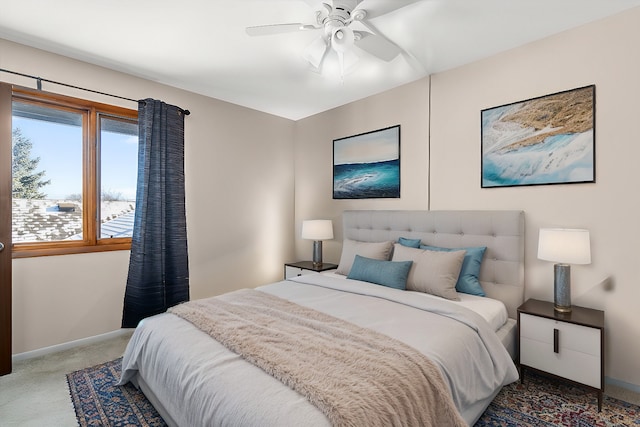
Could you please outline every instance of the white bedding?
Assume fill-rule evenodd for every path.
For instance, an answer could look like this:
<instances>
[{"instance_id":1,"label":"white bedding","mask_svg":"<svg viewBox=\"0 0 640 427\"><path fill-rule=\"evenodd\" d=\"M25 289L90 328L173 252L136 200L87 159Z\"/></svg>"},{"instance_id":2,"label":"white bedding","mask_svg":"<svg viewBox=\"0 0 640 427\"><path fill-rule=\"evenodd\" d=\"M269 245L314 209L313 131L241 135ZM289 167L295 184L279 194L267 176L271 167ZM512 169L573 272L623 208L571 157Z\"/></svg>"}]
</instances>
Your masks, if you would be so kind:
<instances>
[{"instance_id":1,"label":"white bedding","mask_svg":"<svg viewBox=\"0 0 640 427\"><path fill-rule=\"evenodd\" d=\"M507 322L508 316L507 310L503 302L495 299L462 293L458 293L460 301L452 301L453 303L467 308L482 316L490 325L496 332ZM321 274L338 279L346 279L346 276L335 273L335 269L330 271L322 272ZM420 298L428 298L443 299L440 297L424 293L420 293Z\"/></svg>"},{"instance_id":2,"label":"white bedding","mask_svg":"<svg viewBox=\"0 0 640 427\"><path fill-rule=\"evenodd\" d=\"M138 326L125 352L121 383L125 383L139 375L172 420L180 426L216 425L241 426L285 426L290 425L323 426L328 424L326 417L300 395L230 351L184 320L167 313L146 319ZM394 337L421 351L438 364L451 391L454 402L467 422L472 425L501 387L516 380L518 376L515 366L491 326L479 314L443 299L426 298L413 292L400 291L354 280L333 278L329 275L305 275L290 281L278 282L258 289ZM439 311L442 315L431 313L425 309Z\"/></svg>"}]
</instances>

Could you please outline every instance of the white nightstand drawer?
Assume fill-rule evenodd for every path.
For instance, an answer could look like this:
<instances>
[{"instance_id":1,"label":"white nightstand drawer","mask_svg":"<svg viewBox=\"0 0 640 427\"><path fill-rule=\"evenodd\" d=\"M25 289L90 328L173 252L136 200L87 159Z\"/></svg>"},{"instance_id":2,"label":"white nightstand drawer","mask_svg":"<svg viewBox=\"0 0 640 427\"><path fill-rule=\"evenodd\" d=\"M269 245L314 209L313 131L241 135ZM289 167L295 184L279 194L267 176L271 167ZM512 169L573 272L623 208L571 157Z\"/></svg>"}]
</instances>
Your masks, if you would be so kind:
<instances>
[{"instance_id":1,"label":"white nightstand drawer","mask_svg":"<svg viewBox=\"0 0 640 427\"><path fill-rule=\"evenodd\" d=\"M601 338L599 329L579 325L521 313L520 318L520 363L547 372L597 388L601 388ZM554 337L557 333L557 343Z\"/></svg>"},{"instance_id":2,"label":"white nightstand drawer","mask_svg":"<svg viewBox=\"0 0 640 427\"><path fill-rule=\"evenodd\" d=\"M520 317L520 332L521 338L527 338L544 343L551 344L553 349L554 337L554 329L557 329L559 347L569 349L599 357L600 355L600 330L595 328L587 327L546 318L526 314L522 313Z\"/></svg>"},{"instance_id":3,"label":"white nightstand drawer","mask_svg":"<svg viewBox=\"0 0 640 427\"><path fill-rule=\"evenodd\" d=\"M556 311L552 302L534 299L530 299L518 307L518 340L521 381L524 381L525 373L529 368L548 373L580 383L598 391L598 411L601 412L604 389L604 341L605 327L604 311L573 305L571 312L561 313Z\"/></svg>"},{"instance_id":4,"label":"white nightstand drawer","mask_svg":"<svg viewBox=\"0 0 640 427\"><path fill-rule=\"evenodd\" d=\"M543 343L522 337L520 341L521 358L520 363L527 366L531 367L600 389L601 388L600 361L599 357L564 348L560 348L558 353L554 353L553 344Z\"/></svg>"},{"instance_id":5,"label":"white nightstand drawer","mask_svg":"<svg viewBox=\"0 0 640 427\"><path fill-rule=\"evenodd\" d=\"M285 266L285 279L289 279L295 277L308 274L318 274L315 271L306 269L289 266Z\"/></svg>"}]
</instances>

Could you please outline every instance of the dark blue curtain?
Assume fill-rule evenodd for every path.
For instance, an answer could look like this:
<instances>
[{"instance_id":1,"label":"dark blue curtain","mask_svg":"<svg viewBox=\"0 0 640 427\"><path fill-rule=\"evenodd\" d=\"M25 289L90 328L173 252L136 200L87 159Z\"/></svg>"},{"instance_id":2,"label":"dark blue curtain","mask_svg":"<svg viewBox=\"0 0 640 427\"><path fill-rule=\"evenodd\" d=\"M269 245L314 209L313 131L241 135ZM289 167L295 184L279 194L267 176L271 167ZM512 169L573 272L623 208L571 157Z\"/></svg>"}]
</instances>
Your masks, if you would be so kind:
<instances>
[{"instance_id":1,"label":"dark blue curtain","mask_svg":"<svg viewBox=\"0 0 640 427\"><path fill-rule=\"evenodd\" d=\"M122 328L134 328L143 318L163 312L168 308L181 302L189 300L189 283L185 204L184 167L184 110L156 100L147 99L139 102L138 114L139 132L138 172L136 206L129 269L124 301Z\"/></svg>"}]
</instances>

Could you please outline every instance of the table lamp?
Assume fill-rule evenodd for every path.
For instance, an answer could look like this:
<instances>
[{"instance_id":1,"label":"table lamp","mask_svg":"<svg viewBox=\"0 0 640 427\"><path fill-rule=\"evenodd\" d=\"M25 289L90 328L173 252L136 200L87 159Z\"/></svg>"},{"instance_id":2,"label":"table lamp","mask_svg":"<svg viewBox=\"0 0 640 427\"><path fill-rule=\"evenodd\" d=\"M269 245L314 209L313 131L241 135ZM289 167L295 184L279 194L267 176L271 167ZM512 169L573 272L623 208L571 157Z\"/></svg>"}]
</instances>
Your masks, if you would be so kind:
<instances>
[{"instance_id":1,"label":"table lamp","mask_svg":"<svg viewBox=\"0 0 640 427\"><path fill-rule=\"evenodd\" d=\"M318 267L322 266L322 241L333 239L333 235L332 220L304 220L302 226L302 239L314 240L313 253L313 266Z\"/></svg>"},{"instance_id":2,"label":"table lamp","mask_svg":"<svg viewBox=\"0 0 640 427\"><path fill-rule=\"evenodd\" d=\"M591 260L589 231L584 229L543 228L539 230L538 255L538 259L556 262L554 266L554 310L560 313L566 313L571 312L570 266L570 264L590 264Z\"/></svg>"}]
</instances>

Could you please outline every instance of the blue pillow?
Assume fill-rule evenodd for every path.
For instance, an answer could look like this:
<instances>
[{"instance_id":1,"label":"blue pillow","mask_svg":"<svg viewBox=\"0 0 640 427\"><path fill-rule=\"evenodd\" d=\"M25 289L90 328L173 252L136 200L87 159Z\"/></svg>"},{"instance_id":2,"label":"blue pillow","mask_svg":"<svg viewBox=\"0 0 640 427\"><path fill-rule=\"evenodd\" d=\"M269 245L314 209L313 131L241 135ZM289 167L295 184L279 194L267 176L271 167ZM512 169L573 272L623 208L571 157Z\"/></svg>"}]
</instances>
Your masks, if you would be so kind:
<instances>
[{"instance_id":1,"label":"blue pillow","mask_svg":"<svg viewBox=\"0 0 640 427\"><path fill-rule=\"evenodd\" d=\"M473 295L482 296L486 296L486 295L478 279L482 261L486 248L487 247L444 248L431 246L421 245L420 249L425 249L437 251L450 251L465 250L466 252L456 286L456 291Z\"/></svg>"},{"instance_id":2,"label":"blue pillow","mask_svg":"<svg viewBox=\"0 0 640 427\"><path fill-rule=\"evenodd\" d=\"M372 259L356 255L352 266L347 278L364 281L393 288L402 290L406 289L407 278L412 265L413 261L402 261L398 262Z\"/></svg>"},{"instance_id":3,"label":"blue pillow","mask_svg":"<svg viewBox=\"0 0 640 427\"><path fill-rule=\"evenodd\" d=\"M399 243L404 246L415 248L420 248L421 240L422 239L412 239L401 237L398 239L398 243Z\"/></svg>"}]
</instances>

